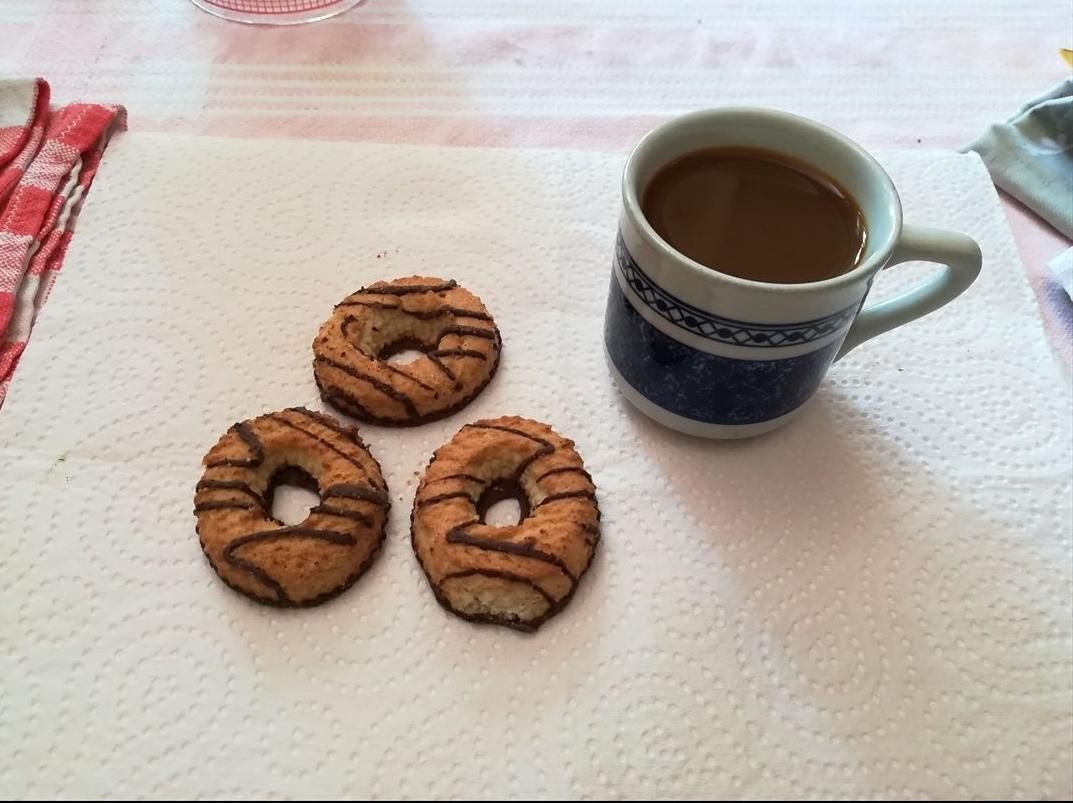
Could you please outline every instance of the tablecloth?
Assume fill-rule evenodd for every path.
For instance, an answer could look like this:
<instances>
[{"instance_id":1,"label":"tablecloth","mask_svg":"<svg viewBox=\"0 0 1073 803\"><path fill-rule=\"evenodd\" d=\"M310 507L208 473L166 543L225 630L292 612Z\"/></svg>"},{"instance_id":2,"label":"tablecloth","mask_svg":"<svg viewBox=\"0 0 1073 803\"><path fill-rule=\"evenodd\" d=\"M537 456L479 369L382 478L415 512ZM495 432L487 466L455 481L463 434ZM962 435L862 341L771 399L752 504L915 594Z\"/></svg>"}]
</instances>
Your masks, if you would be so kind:
<instances>
[{"instance_id":1,"label":"tablecloth","mask_svg":"<svg viewBox=\"0 0 1073 803\"><path fill-rule=\"evenodd\" d=\"M834 125L869 148L957 148L1069 72L1056 51L1070 45L1070 0L880 0L866 4L850 0L768 0L713 3L707 0L370 0L348 14L314 25L275 29L238 25L211 17L184 0L0 0L0 75L48 77L58 100L112 98L128 106L131 130L437 144L627 149L647 130L668 115L705 106L736 103L778 106ZM1067 243L1007 198L1008 214L1053 341L1069 367L1073 311L1044 267Z\"/></svg>"}]
</instances>

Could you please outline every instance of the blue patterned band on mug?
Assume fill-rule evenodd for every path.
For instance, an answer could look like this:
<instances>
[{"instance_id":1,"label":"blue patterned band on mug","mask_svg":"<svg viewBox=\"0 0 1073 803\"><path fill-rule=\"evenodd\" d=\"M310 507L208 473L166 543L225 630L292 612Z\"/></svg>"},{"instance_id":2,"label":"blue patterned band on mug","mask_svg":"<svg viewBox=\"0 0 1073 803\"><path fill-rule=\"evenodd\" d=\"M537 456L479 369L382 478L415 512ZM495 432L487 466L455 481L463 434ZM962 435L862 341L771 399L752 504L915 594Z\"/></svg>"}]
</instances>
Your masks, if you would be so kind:
<instances>
[{"instance_id":1,"label":"blue patterned band on mug","mask_svg":"<svg viewBox=\"0 0 1073 803\"><path fill-rule=\"evenodd\" d=\"M820 320L784 325L757 324L724 319L693 307L667 293L643 273L626 250L620 238L616 252L616 267L613 271L605 321L605 341L609 357L620 376L649 401L678 416L707 424L748 425L768 421L792 412L811 397L837 353L843 338L831 336L851 324L859 303ZM753 346L764 350L764 359L745 359L706 352L673 338L644 318L619 284L624 281L644 305L677 328L736 349ZM772 358L772 350L784 346L798 346L823 339L828 340L813 351L784 358Z\"/></svg>"},{"instance_id":2,"label":"blue patterned band on mug","mask_svg":"<svg viewBox=\"0 0 1073 803\"><path fill-rule=\"evenodd\" d=\"M741 360L704 353L667 336L643 319L623 293L616 278L612 276L605 326L605 339L609 355L620 375L643 396L663 408L680 416L706 423L740 425L767 421L790 412L805 402L816 389L841 344L837 341L817 351L791 358L771 360Z\"/></svg>"},{"instance_id":3,"label":"blue patterned band on mug","mask_svg":"<svg viewBox=\"0 0 1073 803\"><path fill-rule=\"evenodd\" d=\"M852 322L859 309L859 304L851 305L823 318L791 324L766 324L742 322L722 317L695 307L669 293L660 287L643 271L630 254L620 233L616 243L616 266L629 286L646 305L660 316L682 329L712 341L732 345L761 348L775 348L795 346L825 338Z\"/></svg>"}]
</instances>

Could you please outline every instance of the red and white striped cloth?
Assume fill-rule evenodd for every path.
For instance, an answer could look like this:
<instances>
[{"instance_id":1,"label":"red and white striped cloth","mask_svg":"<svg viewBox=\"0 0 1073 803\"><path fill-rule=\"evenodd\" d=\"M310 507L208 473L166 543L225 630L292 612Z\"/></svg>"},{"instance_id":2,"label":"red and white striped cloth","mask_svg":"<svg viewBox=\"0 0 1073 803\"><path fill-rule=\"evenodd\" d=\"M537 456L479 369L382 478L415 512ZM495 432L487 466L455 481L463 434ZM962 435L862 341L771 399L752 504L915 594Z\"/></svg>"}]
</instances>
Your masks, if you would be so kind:
<instances>
[{"instance_id":1,"label":"red and white striped cloth","mask_svg":"<svg viewBox=\"0 0 1073 803\"><path fill-rule=\"evenodd\" d=\"M125 128L126 112L121 106L75 103L51 111L49 86L43 79L0 82L0 402L2 406L12 376L29 337L34 322L54 283L73 235L76 217L99 165L100 158L113 131Z\"/></svg>"}]
</instances>

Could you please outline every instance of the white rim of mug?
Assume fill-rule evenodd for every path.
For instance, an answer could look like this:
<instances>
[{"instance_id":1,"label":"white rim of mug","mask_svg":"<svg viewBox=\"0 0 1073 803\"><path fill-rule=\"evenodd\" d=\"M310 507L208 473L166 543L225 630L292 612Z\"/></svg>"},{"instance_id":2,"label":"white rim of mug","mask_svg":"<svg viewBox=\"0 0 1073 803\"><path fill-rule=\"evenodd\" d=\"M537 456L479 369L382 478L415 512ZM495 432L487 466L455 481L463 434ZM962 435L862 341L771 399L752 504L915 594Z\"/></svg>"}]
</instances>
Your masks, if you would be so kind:
<instances>
[{"instance_id":1,"label":"white rim of mug","mask_svg":"<svg viewBox=\"0 0 1073 803\"><path fill-rule=\"evenodd\" d=\"M899 196L891 178L875 158L854 141L827 126L804 117L780 110L748 106L732 106L700 110L682 115L665 122L646 134L629 155L623 172L622 193L625 209L635 227L648 243L701 277L711 279L713 274L730 283L752 290L776 290L790 292L806 292L835 289L851 284L882 267L893 253L902 228L902 210ZM853 152L868 168L886 197L892 224L884 242L865 260L850 271L821 281L798 283L771 283L741 278L706 266L677 251L656 232L641 211L636 176L638 162L656 143L681 126L700 120L716 120L721 117L731 117L744 114L759 115L772 118L775 124L789 127L806 128ZM739 145L749 147L750 143L743 141Z\"/></svg>"}]
</instances>

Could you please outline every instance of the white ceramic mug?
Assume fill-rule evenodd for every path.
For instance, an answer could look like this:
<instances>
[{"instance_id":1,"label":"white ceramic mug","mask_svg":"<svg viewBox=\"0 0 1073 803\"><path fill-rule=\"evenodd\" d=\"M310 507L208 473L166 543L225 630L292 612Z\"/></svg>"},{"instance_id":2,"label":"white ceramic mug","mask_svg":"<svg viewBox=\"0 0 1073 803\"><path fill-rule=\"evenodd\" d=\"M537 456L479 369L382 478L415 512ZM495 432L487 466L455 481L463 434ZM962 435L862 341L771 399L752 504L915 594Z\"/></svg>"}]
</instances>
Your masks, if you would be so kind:
<instances>
[{"instance_id":1,"label":"white ceramic mug","mask_svg":"<svg viewBox=\"0 0 1073 803\"><path fill-rule=\"evenodd\" d=\"M645 136L628 159L622 182L623 203L605 323L605 345L611 371L625 398L656 421L688 434L716 438L746 437L767 432L788 421L813 394L832 362L868 339L938 309L966 290L980 272L981 256L978 244L963 234L903 224L900 199L891 179L878 162L858 145L825 126L785 112L756 108L721 108L693 113L669 121ZM658 235L642 214L640 199L647 184L664 165L691 151L722 146L743 146L785 153L833 178L852 195L863 212L868 234L865 253L856 267L841 275L812 283L782 284L753 281L714 271L679 253ZM944 267L917 287L887 301L863 307L871 285L880 269L915 259L936 262Z\"/></svg>"}]
</instances>

